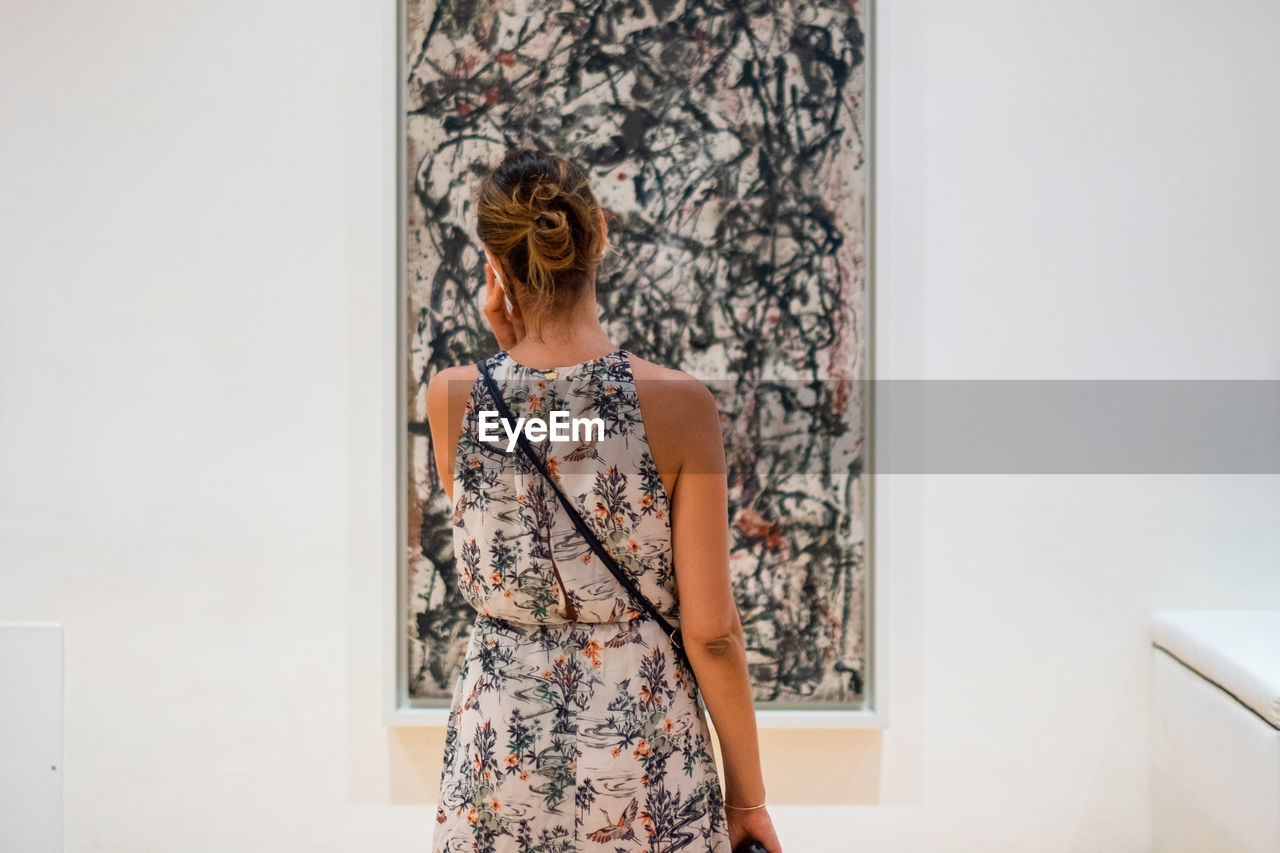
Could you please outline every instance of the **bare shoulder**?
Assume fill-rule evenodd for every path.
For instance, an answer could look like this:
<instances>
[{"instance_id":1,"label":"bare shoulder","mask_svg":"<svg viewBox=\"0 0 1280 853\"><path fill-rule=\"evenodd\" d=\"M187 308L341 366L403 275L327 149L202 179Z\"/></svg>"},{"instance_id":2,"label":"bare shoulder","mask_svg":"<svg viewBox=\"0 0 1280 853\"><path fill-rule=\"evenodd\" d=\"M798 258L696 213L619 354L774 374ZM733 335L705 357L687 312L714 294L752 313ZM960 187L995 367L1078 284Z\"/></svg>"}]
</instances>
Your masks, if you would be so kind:
<instances>
[{"instance_id":1,"label":"bare shoulder","mask_svg":"<svg viewBox=\"0 0 1280 853\"><path fill-rule=\"evenodd\" d=\"M719 470L723 456L719 413L714 396L702 381L684 371L663 366L632 355L632 373L651 452L669 492L673 491L675 481L682 470Z\"/></svg>"},{"instance_id":2,"label":"bare shoulder","mask_svg":"<svg viewBox=\"0 0 1280 853\"><path fill-rule=\"evenodd\" d=\"M479 371L474 364L465 364L442 369L434 374L429 381L427 390L428 402L433 398L439 401L467 398L470 393L472 384L479 376Z\"/></svg>"},{"instance_id":3,"label":"bare shoulder","mask_svg":"<svg viewBox=\"0 0 1280 853\"><path fill-rule=\"evenodd\" d=\"M714 396L702 381L686 372L658 364L631 354L630 359L633 377L640 395L663 410L676 410L686 414L715 412Z\"/></svg>"},{"instance_id":4,"label":"bare shoulder","mask_svg":"<svg viewBox=\"0 0 1280 853\"><path fill-rule=\"evenodd\" d=\"M434 374L429 381L426 391L426 402L428 419L431 424L433 432L439 431L438 435L442 438L446 435L445 426L454 427L449 434L456 433L475 381L479 376L479 371L474 364L465 364L442 369Z\"/></svg>"},{"instance_id":5,"label":"bare shoulder","mask_svg":"<svg viewBox=\"0 0 1280 853\"><path fill-rule=\"evenodd\" d=\"M431 382L469 379L473 380L479 376L479 371L475 364L469 363L445 368L433 375Z\"/></svg>"}]
</instances>

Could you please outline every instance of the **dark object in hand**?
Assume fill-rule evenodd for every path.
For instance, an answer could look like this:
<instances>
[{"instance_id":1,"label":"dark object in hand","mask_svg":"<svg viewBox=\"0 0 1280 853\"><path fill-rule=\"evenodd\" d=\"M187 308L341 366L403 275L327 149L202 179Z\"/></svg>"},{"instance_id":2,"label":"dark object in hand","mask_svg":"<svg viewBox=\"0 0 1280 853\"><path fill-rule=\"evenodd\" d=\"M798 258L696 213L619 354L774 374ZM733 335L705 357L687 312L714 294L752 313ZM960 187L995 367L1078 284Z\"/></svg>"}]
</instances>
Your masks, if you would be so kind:
<instances>
[{"instance_id":1,"label":"dark object in hand","mask_svg":"<svg viewBox=\"0 0 1280 853\"><path fill-rule=\"evenodd\" d=\"M753 839L746 839L733 849L733 853L768 853L767 848L757 840Z\"/></svg>"}]
</instances>

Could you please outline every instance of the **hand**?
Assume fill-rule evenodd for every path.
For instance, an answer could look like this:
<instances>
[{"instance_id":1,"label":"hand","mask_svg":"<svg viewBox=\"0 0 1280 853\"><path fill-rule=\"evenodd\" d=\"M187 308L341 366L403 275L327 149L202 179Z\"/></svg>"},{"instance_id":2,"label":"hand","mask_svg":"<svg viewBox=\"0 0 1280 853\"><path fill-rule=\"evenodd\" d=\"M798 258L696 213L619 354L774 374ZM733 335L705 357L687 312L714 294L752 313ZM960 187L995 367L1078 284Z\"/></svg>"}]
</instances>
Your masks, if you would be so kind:
<instances>
[{"instance_id":1,"label":"hand","mask_svg":"<svg viewBox=\"0 0 1280 853\"><path fill-rule=\"evenodd\" d=\"M744 811L725 808L730 840L730 846L732 850L747 839L755 839L765 846L769 853L782 853L782 849L766 807Z\"/></svg>"},{"instance_id":2,"label":"hand","mask_svg":"<svg viewBox=\"0 0 1280 853\"><path fill-rule=\"evenodd\" d=\"M483 311L501 349L508 350L525 337L525 328L517 307L514 315L507 310L502 288L498 285L496 273L491 264L486 262L485 266L486 284L486 299Z\"/></svg>"}]
</instances>

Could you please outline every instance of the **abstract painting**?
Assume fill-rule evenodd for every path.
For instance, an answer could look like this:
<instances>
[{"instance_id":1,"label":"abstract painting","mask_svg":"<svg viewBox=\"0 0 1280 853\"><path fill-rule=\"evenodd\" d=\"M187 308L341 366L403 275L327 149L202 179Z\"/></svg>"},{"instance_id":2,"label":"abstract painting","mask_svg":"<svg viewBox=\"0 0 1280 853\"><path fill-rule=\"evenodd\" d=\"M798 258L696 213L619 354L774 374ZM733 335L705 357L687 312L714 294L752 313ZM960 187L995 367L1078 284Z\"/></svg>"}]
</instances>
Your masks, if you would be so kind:
<instances>
[{"instance_id":1,"label":"abstract painting","mask_svg":"<svg viewBox=\"0 0 1280 853\"><path fill-rule=\"evenodd\" d=\"M862 709L869 695L869 603L867 447L869 357L867 56L865 3L840 0L798 2L403 0L403 273L401 284L405 393L406 562L400 600L406 701L419 707L447 706L475 615L456 587L449 501L436 476L425 407L426 384L439 369L487 356L499 349L481 313L485 276L469 198L472 182L514 145L540 148L569 156L585 168L608 218L614 251L599 271L598 292L609 337L632 353L695 375L715 393L721 413L729 472L731 574L746 635L752 684L759 707Z\"/></svg>"}]
</instances>

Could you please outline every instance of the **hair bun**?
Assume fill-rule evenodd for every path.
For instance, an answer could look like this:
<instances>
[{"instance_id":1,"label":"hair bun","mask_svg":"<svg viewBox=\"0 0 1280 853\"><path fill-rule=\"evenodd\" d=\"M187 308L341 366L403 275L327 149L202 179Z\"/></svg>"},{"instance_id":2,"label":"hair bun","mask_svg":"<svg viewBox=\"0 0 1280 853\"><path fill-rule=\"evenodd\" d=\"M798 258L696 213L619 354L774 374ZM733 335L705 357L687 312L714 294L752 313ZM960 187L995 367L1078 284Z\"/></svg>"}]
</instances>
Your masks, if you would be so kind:
<instances>
[{"instance_id":1,"label":"hair bun","mask_svg":"<svg viewBox=\"0 0 1280 853\"><path fill-rule=\"evenodd\" d=\"M592 191L585 171L567 159L537 150L520 148L511 150L476 187L477 235L509 272L522 308L528 312L528 319L567 304L588 284L607 247L604 233L600 225L601 209Z\"/></svg>"},{"instance_id":2,"label":"hair bun","mask_svg":"<svg viewBox=\"0 0 1280 853\"><path fill-rule=\"evenodd\" d=\"M545 210L537 212L534 216L534 220L533 224L543 230L554 230L567 225L567 221L565 213L559 210Z\"/></svg>"},{"instance_id":3,"label":"hair bun","mask_svg":"<svg viewBox=\"0 0 1280 853\"><path fill-rule=\"evenodd\" d=\"M531 186L529 202L533 208L544 207L562 198L565 194L563 188L557 184L546 180L539 180Z\"/></svg>"},{"instance_id":4,"label":"hair bun","mask_svg":"<svg viewBox=\"0 0 1280 853\"><path fill-rule=\"evenodd\" d=\"M572 268L575 260L576 250L571 227L564 211L549 209L534 214L529 233L529 262L531 266L539 266L548 274Z\"/></svg>"}]
</instances>

